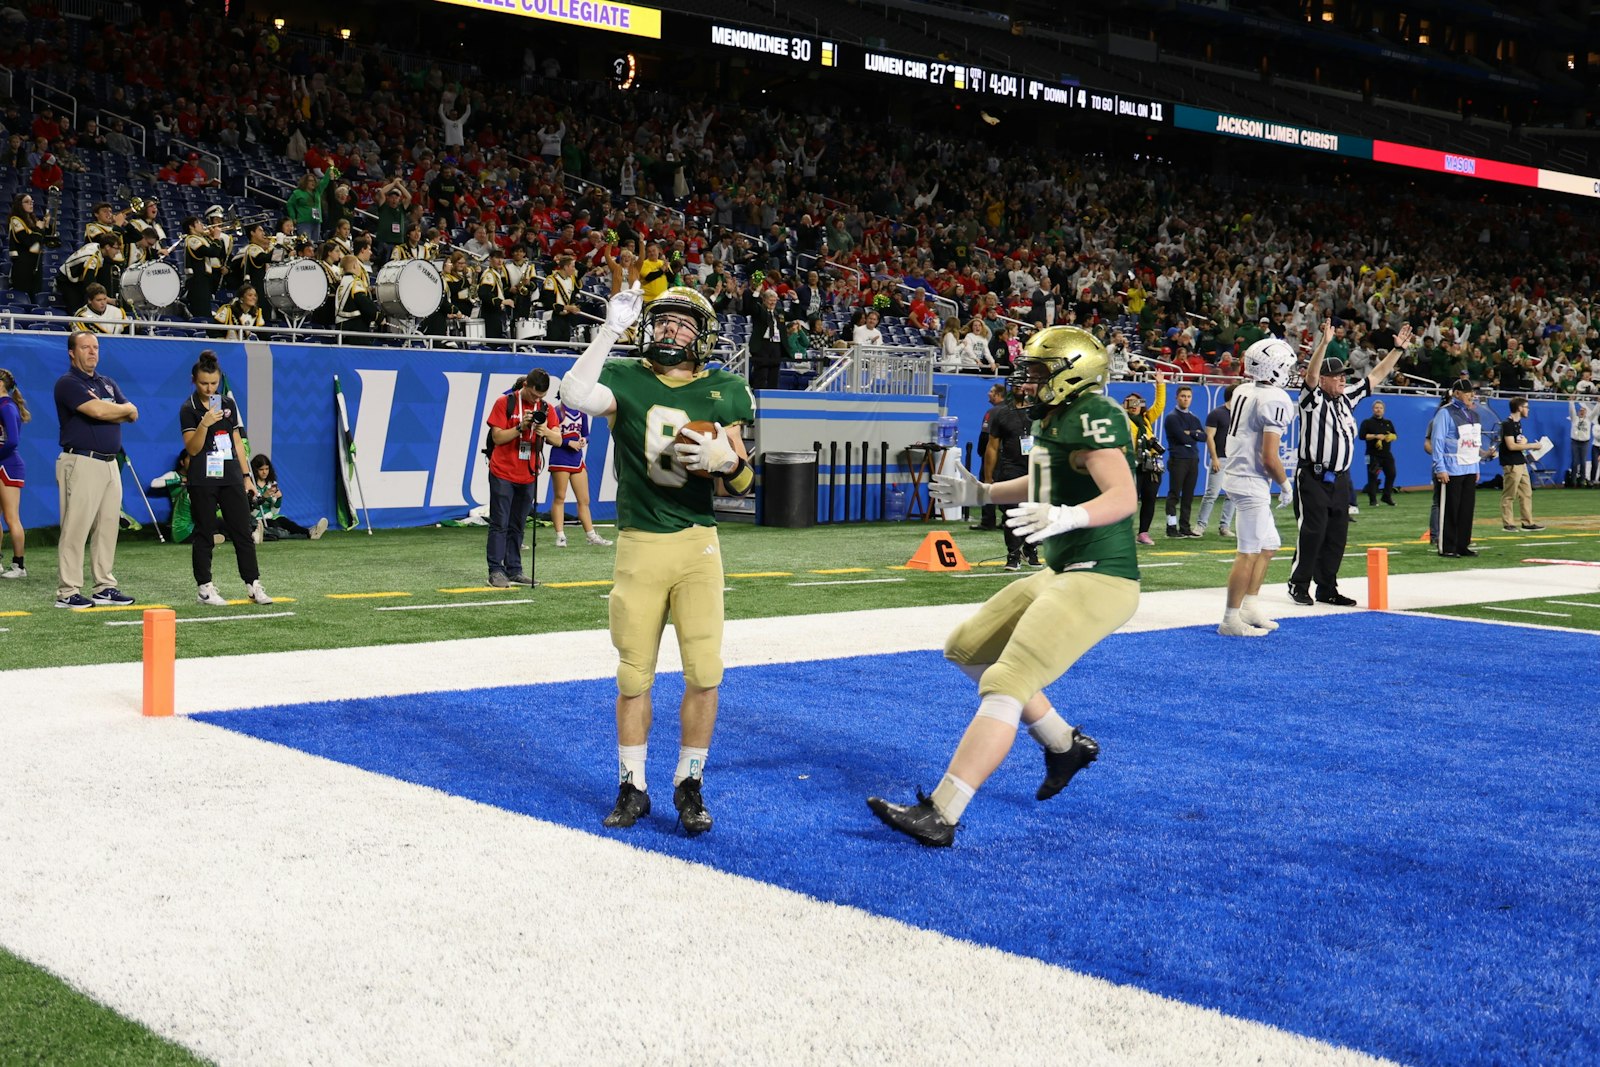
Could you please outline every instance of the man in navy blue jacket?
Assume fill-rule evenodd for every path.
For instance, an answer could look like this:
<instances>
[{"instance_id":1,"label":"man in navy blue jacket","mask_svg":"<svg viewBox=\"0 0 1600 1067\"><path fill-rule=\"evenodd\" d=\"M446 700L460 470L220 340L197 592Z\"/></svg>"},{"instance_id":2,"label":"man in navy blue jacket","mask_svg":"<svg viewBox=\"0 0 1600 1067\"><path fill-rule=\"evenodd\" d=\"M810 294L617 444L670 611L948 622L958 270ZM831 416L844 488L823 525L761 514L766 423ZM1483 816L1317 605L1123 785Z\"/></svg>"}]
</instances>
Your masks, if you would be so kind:
<instances>
[{"instance_id":1,"label":"man in navy blue jacket","mask_svg":"<svg viewBox=\"0 0 1600 1067\"><path fill-rule=\"evenodd\" d=\"M1200 449L1205 440L1204 428L1199 418L1190 410L1193 395L1191 387L1182 386L1176 394L1177 408L1166 416L1164 425L1167 442L1167 462L1169 483L1165 509L1167 537L1191 538L1201 536L1191 529L1190 518L1198 472Z\"/></svg>"}]
</instances>

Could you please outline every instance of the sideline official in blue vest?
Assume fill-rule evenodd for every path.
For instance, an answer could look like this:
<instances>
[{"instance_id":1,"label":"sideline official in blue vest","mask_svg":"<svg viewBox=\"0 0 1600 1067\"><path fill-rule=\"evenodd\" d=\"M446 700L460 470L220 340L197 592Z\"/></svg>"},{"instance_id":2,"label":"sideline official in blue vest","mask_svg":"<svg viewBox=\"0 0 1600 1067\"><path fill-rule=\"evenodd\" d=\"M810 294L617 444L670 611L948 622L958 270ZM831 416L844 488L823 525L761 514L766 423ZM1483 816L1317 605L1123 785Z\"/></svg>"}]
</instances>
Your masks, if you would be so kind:
<instances>
[{"instance_id":1,"label":"sideline official in blue vest","mask_svg":"<svg viewBox=\"0 0 1600 1067\"><path fill-rule=\"evenodd\" d=\"M1495 454L1492 445L1487 447L1476 407L1476 393L1471 381L1461 378L1451 386L1452 399L1434 415L1431 428L1433 471L1440 493L1440 523L1439 554L1444 557L1471 557L1479 554L1470 547L1475 504L1475 491L1482 458Z\"/></svg>"}]
</instances>

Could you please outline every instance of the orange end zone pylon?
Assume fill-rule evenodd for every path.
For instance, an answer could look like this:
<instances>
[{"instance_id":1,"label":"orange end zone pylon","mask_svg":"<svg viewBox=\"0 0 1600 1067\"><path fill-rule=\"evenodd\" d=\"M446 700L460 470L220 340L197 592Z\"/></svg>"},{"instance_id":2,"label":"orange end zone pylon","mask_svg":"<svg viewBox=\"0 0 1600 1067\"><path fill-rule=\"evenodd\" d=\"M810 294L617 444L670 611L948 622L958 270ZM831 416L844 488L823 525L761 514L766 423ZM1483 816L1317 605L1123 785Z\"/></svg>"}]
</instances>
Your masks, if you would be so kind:
<instances>
[{"instance_id":1,"label":"orange end zone pylon","mask_svg":"<svg viewBox=\"0 0 1600 1067\"><path fill-rule=\"evenodd\" d=\"M1388 548L1369 548L1367 555L1368 597L1368 608L1372 610L1388 610L1388 583L1389 571Z\"/></svg>"},{"instance_id":2,"label":"orange end zone pylon","mask_svg":"<svg viewBox=\"0 0 1600 1067\"><path fill-rule=\"evenodd\" d=\"M909 568L930 571L969 571L972 567L965 559L949 533L945 531L931 531L924 539L917 550L905 565Z\"/></svg>"},{"instance_id":3,"label":"orange end zone pylon","mask_svg":"<svg viewBox=\"0 0 1600 1067\"><path fill-rule=\"evenodd\" d=\"M175 632L176 614L172 609L146 609L143 614L143 696L142 715L153 717L174 715L175 650Z\"/></svg>"}]
</instances>

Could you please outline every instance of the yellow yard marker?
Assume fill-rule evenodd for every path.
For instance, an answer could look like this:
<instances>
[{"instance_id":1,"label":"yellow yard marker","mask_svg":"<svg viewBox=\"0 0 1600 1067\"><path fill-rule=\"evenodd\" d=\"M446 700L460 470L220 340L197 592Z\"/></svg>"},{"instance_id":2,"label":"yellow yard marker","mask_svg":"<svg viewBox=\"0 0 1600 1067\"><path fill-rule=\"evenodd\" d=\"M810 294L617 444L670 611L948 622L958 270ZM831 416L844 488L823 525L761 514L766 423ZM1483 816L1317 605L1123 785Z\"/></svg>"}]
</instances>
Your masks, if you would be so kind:
<instances>
[{"instance_id":1,"label":"yellow yard marker","mask_svg":"<svg viewBox=\"0 0 1600 1067\"><path fill-rule=\"evenodd\" d=\"M230 599L225 602L230 606L241 606L251 604L254 602L247 599ZM273 598L275 604L293 603L296 602L295 598L279 597Z\"/></svg>"},{"instance_id":2,"label":"yellow yard marker","mask_svg":"<svg viewBox=\"0 0 1600 1067\"><path fill-rule=\"evenodd\" d=\"M590 580L586 581L560 582L556 583L541 583L541 588L576 588L609 586L614 583L610 580Z\"/></svg>"},{"instance_id":3,"label":"yellow yard marker","mask_svg":"<svg viewBox=\"0 0 1600 1067\"><path fill-rule=\"evenodd\" d=\"M745 572L743 573L730 573L725 576L729 578L772 578L793 577L792 572Z\"/></svg>"},{"instance_id":4,"label":"yellow yard marker","mask_svg":"<svg viewBox=\"0 0 1600 1067\"><path fill-rule=\"evenodd\" d=\"M478 586L449 588L441 588L436 591L447 594L482 593L506 593L514 591L520 587L510 586L506 588L498 588L485 585Z\"/></svg>"},{"instance_id":5,"label":"yellow yard marker","mask_svg":"<svg viewBox=\"0 0 1600 1067\"><path fill-rule=\"evenodd\" d=\"M379 598L408 597L412 595L410 592L400 591L386 592L349 593L331 594L324 594L327 599L366 599Z\"/></svg>"},{"instance_id":6,"label":"yellow yard marker","mask_svg":"<svg viewBox=\"0 0 1600 1067\"><path fill-rule=\"evenodd\" d=\"M13 611L0 611L0 617L10 618L31 616L31 612L20 610Z\"/></svg>"},{"instance_id":7,"label":"yellow yard marker","mask_svg":"<svg viewBox=\"0 0 1600 1067\"><path fill-rule=\"evenodd\" d=\"M809 573L820 575L836 575L866 573L870 573L871 568L851 567L853 568L815 569L810 571Z\"/></svg>"},{"instance_id":8,"label":"yellow yard marker","mask_svg":"<svg viewBox=\"0 0 1600 1067\"><path fill-rule=\"evenodd\" d=\"M170 606L158 604L150 605L137 605L111 606L95 606L71 609L78 613L105 613L117 611L171 610ZM241 604L248 601L240 601Z\"/></svg>"}]
</instances>

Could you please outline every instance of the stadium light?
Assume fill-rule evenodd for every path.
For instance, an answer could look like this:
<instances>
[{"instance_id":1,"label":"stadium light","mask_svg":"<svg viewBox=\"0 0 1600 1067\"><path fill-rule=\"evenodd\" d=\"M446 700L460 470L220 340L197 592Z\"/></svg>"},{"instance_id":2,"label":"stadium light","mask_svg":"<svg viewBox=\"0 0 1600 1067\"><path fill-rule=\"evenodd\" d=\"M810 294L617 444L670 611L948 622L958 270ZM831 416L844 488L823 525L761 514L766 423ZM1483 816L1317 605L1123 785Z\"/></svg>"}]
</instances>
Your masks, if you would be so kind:
<instances>
[{"instance_id":1,"label":"stadium light","mask_svg":"<svg viewBox=\"0 0 1600 1067\"><path fill-rule=\"evenodd\" d=\"M347 42L351 36L351 30L347 28L341 28L339 31L340 37Z\"/></svg>"},{"instance_id":2,"label":"stadium light","mask_svg":"<svg viewBox=\"0 0 1600 1067\"><path fill-rule=\"evenodd\" d=\"M274 28L278 31L282 31L285 25L285 20L282 18L275 18L273 21Z\"/></svg>"}]
</instances>

